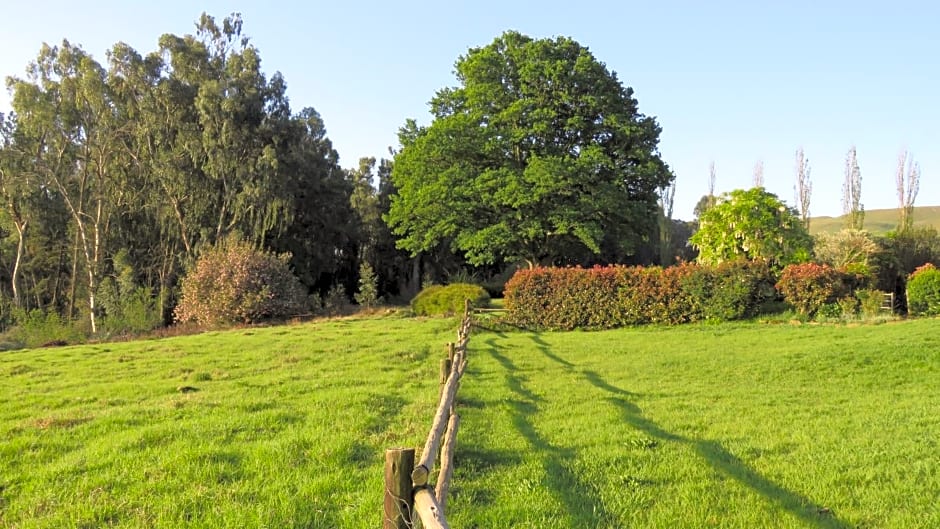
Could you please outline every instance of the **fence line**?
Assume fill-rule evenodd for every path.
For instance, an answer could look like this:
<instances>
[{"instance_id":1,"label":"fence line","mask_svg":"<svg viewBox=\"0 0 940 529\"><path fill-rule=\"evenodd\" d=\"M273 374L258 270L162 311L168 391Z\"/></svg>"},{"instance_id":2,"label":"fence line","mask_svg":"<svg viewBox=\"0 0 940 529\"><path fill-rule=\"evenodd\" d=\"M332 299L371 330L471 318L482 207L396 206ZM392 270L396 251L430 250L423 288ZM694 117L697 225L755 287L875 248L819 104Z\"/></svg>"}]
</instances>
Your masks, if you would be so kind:
<instances>
[{"instance_id":1,"label":"fence line","mask_svg":"<svg viewBox=\"0 0 940 529\"><path fill-rule=\"evenodd\" d=\"M383 529L411 529L416 515L427 529L449 529L445 514L446 499L453 473L453 460L460 419L455 410L456 393L467 364L466 357L473 312L471 302L466 300L463 317L457 331L456 342L447 344L447 355L441 362L440 397L430 430L419 460L415 462L415 450L410 448L391 448L386 450L384 512ZM437 459L440 459L440 469L433 489L428 482Z\"/></svg>"}]
</instances>

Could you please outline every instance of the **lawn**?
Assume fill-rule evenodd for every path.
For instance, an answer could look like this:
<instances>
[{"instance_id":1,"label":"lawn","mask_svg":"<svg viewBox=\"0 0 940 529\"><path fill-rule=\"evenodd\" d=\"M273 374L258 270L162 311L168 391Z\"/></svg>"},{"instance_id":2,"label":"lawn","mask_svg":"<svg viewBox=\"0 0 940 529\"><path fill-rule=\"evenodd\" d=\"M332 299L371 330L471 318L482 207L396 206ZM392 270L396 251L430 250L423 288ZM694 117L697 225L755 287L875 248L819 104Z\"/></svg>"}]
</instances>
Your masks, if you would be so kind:
<instances>
[{"instance_id":1,"label":"lawn","mask_svg":"<svg viewBox=\"0 0 940 529\"><path fill-rule=\"evenodd\" d=\"M474 331L470 344L470 364L459 395L462 420L448 514L454 528L737 527L910 528L940 526L940 340L935 319L866 326L733 324L560 333ZM159 340L0 353L0 527L379 527L381 514L383 448L422 445L436 403L438 362L446 341L453 339L457 321L387 317L243 329Z\"/></svg>"}]
</instances>

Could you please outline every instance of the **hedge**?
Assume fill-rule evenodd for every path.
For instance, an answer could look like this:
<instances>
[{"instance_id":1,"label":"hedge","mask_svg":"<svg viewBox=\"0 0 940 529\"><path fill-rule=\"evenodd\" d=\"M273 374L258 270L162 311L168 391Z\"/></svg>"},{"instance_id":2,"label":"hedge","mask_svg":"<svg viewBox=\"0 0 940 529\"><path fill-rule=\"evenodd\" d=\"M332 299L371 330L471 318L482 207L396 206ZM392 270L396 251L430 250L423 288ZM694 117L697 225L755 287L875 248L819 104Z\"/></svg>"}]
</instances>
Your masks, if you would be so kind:
<instances>
[{"instance_id":1,"label":"hedge","mask_svg":"<svg viewBox=\"0 0 940 529\"><path fill-rule=\"evenodd\" d=\"M736 261L713 267L687 263L668 268L611 266L590 268L539 268L520 270L507 283L504 295L508 322L525 327L571 330L576 328L597 329L653 323L662 324L677 324L705 320L734 320L754 315L765 298L773 295L773 281L770 270L764 265L756 262Z\"/></svg>"},{"instance_id":2,"label":"hedge","mask_svg":"<svg viewBox=\"0 0 940 529\"><path fill-rule=\"evenodd\" d=\"M788 266L784 268L776 287L784 295L784 300L804 315L813 316L826 305L834 304L852 295L852 287L856 280L855 275L834 268L827 264L803 263Z\"/></svg>"}]
</instances>

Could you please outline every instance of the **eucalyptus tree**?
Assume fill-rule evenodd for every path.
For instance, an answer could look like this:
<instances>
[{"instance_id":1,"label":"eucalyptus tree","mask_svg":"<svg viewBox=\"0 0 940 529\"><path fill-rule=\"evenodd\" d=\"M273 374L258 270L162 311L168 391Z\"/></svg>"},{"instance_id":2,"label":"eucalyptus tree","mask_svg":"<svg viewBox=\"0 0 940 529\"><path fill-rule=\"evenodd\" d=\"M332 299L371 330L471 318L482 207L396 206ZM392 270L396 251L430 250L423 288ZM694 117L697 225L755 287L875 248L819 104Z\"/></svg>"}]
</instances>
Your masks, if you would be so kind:
<instances>
[{"instance_id":1,"label":"eucalyptus tree","mask_svg":"<svg viewBox=\"0 0 940 529\"><path fill-rule=\"evenodd\" d=\"M13 302L16 307L22 307L22 291L20 287L21 266L25 250L27 231L31 221L26 203L29 199L30 191L30 182L23 159L22 152L16 149L21 146L14 143L15 115L5 116L0 112L0 191L9 221L13 226L17 236L16 250L10 273L10 279Z\"/></svg>"},{"instance_id":2,"label":"eucalyptus tree","mask_svg":"<svg viewBox=\"0 0 940 529\"><path fill-rule=\"evenodd\" d=\"M322 118L314 109L307 107L289 119L289 128L285 135L287 143L280 153L279 165L286 179L285 185L292 191L288 205L291 221L280 233L268 233L267 247L278 252L288 252L292 255L291 264L300 281L311 290L325 291L335 283L342 282L351 287L355 280L358 238L356 215L351 205L353 187L339 163L339 156L328 137Z\"/></svg>"},{"instance_id":3,"label":"eucalyptus tree","mask_svg":"<svg viewBox=\"0 0 940 529\"><path fill-rule=\"evenodd\" d=\"M53 188L62 199L70 215L75 232L75 255L80 256L85 274L85 293L92 332L96 332L96 294L104 262L112 219L117 214L126 194L134 191L127 178L127 161L124 140L126 122L116 117L104 68L80 47L63 40L60 46L43 46L36 61L30 65L28 79L11 79L13 94L12 105L18 116L18 127L36 146L34 164L44 185ZM73 293L76 287L78 259L73 258Z\"/></svg>"}]
</instances>

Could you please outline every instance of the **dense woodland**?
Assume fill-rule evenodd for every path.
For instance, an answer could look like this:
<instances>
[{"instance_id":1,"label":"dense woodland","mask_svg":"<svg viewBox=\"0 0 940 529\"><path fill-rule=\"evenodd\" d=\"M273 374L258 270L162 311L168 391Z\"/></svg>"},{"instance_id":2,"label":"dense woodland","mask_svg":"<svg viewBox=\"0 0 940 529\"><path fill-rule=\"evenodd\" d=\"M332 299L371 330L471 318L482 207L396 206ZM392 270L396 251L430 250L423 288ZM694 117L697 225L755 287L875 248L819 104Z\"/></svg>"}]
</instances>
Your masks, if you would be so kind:
<instances>
[{"instance_id":1,"label":"dense woodland","mask_svg":"<svg viewBox=\"0 0 940 529\"><path fill-rule=\"evenodd\" d=\"M567 38L535 40L511 31L457 59L458 87L441 89L431 100L433 123L425 128L408 119L390 159L362 158L354 168L344 170L316 109L292 110L286 95L287 81L278 73L264 74L260 53L242 33L242 20L237 14L220 21L203 14L194 35L162 35L155 50L144 54L120 42L112 47L103 64L69 41L42 48L24 76L7 78L13 109L0 122L0 328L39 314L83 323L92 334L133 313L155 325L172 323L182 280L206 251L227 240L246 241L256 249L285 256L316 310L324 298L353 298L364 264L373 270L377 298L408 301L425 283L471 278L497 294L513 271L527 265L668 264L697 257L688 241L699 224L671 219L675 177L658 154L659 124L640 113L632 92L582 46ZM940 252L935 230L908 244L886 239L880 244L922 253L882 268L885 289L895 289L897 278ZM695 210L697 217L719 204L712 189ZM803 201L801 237L807 239L809 187Z\"/></svg>"},{"instance_id":2,"label":"dense woodland","mask_svg":"<svg viewBox=\"0 0 940 529\"><path fill-rule=\"evenodd\" d=\"M106 64L100 64L79 47L64 40L60 46L44 46L24 78L9 78L13 113L3 117L0 180L3 204L0 274L3 320L9 323L13 309L54 311L70 319L105 316L127 297L153 298L164 321L169 322L179 280L202 250L227 237L242 237L261 249L290 254L293 270L310 292L326 292L332 285L354 286L358 260L371 259L379 266L384 290L393 295L412 286L402 271L418 262L397 251L379 216L390 192L388 161L362 160L356 170L342 170L321 118L312 107L293 112L286 96L286 80L279 74L264 76L259 51L241 34L242 21L236 16L219 23L204 14L194 36L162 35L158 49L145 55L119 42L108 52Z\"/></svg>"}]
</instances>

